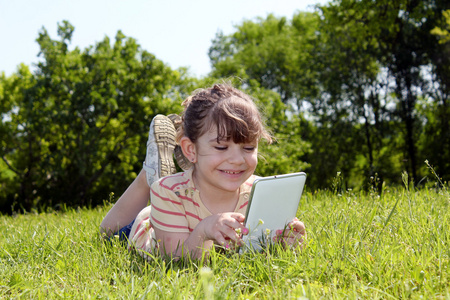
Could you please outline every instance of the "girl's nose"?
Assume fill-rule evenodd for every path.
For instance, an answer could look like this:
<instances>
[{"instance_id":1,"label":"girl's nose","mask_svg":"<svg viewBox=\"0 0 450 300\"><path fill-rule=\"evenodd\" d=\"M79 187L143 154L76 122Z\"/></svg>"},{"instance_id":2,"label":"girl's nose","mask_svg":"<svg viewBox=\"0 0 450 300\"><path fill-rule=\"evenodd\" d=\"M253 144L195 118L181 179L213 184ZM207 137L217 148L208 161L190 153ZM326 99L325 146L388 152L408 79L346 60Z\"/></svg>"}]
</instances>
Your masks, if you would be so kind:
<instances>
[{"instance_id":1,"label":"girl's nose","mask_svg":"<svg viewBox=\"0 0 450 300\"><path fill-rule=\"evenodd\" d=\"M230 151L230 155L228 158L229 162L235 164L241 164L245 163L245 161L244 154L242 149L235 149L234 151Z\"/></svg>"}]
</instances>

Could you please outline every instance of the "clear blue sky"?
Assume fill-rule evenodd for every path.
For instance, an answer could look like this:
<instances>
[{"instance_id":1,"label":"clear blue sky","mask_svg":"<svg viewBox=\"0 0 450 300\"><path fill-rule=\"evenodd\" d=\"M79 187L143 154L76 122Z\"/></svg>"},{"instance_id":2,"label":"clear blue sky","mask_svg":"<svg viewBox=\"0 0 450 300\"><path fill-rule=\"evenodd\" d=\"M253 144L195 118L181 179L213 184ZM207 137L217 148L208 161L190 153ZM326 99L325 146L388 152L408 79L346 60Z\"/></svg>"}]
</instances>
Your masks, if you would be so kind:
<instances>
[{"instance_id":1,"label":"clear blue sky","mask_svg":"<svg viewBox=\"0 0 450 300\"><path fill-rule=\"evenodd\" d=\"M313 11L314 4L326 4L327 0L231 0L225 1L205 0L54 0L0 0L0 74L3 70L8 75L12 74L21 62L30 66L38 61L37 55L39 51L38 45L35 41L41 28L45 27L52 38L57 38L56 30L58 21L68 20L75 28L70 49L77 47L83 49L100 41L106 36L113 38L120 29L126 36L135 38L142 48L150 52L174 69L182 66L189 67L192 74L198 76L206 75L211 69L207 52L216 33L220 30L227 34L234 32L234 26L240 24L244 20L254 20L258 17L266 17L270 12L279 17L284 16L290 18L296 11Z\"/></svg>"}]
</instances>

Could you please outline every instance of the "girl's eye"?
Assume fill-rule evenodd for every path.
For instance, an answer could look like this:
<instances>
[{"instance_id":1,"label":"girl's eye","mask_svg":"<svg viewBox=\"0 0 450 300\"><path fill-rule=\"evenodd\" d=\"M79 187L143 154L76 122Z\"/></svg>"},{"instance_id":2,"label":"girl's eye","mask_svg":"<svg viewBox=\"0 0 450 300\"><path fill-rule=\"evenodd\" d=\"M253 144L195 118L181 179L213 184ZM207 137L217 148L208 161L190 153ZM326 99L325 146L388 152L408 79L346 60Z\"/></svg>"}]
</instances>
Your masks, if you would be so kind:
<instances>
[{"instance_id":1,"label":"girl's eye","mask_svg":"<svg viewBox=\"0 0 450 300\"><path fill-rule=\"evenodd\" d=\"M244 147L245 150L251 152L255 150L256 148L257 147L249 146L248 147Z\"/></svg>"},{"instance_id":2,"label":"girl's eye","mask_svg":"<svg viewBox=\"0 0 450 300\"><path fill-rule=\"evenodd\" d=\"M225 146L216 146L214 147L216 150L223 151L227 149L227 147Z\"/></svg>"}]
</instances>

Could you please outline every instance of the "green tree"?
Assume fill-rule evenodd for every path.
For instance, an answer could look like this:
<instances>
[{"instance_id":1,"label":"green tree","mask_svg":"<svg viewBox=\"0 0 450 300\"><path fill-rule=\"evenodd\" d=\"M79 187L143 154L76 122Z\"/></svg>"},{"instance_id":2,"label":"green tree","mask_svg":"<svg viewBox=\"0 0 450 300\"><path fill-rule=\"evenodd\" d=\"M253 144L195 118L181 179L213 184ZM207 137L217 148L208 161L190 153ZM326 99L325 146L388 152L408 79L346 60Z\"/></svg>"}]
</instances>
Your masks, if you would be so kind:
<instances>
[{"instance_id":1,"label":"green tree","mask_svg":"<svg viewBox=\"0 0 450 300\"><path fill-rule=\"evenodd\" d=\"M299 116L295 114L282 102L279 94L269 90L260 87L258 82L251 80L246 91L254 97L263 114L266 119L266 123L274 138L273 144L269 145L262 142L259 149L260 157L256 173L262 176L267 176L279 174L284 174L308 170L311 165L303 159L307 153L311 153L311 146L309 142L301 138L301 133L304 128L297 125L300 124Z\"/></svg>"},{"instance_id":2,"label":"green tree","mask_svg":"<svg viewBox=\"0 0 450 300\"><path fill-rule=\"evenodd\" d=\"M394 108L396 101L389 89L391 77L388 69L378 60L381 50L379 40L375 34L380 29L380 25L367 22L375 12L359 7L360 3L353 3L353 1L337 1L328 5L320 7L321 21L319 25L320 41L316 48L312 66L319 75L317 82L317 93L311 103L320 128L324 136L334 132L327 140L333 141L339 145L336 153L341 153L340 157L344 157L345 161L337 169L344 174L344 178L348 177L353 186L362 186L370 178L376 176L381 179L393 182L397 181L398 175L404 168L401 164L393 163L392 159L397 159L402 150L396 138L400 133ZM345 135L339 138L339 132Z\"/></svg>"},{"instance_id":3,"label":"green tree","mask_svg":"<svg viewBox=\"0 0 450 300\"><path fill-rule=\"evenodd\" d=\"M440 40L440 43L445 43L450 42L450 10L447 10L442 12L443 18L443 24L439 25L432 29L431 33L439 36Z\"/></svg>"},{"instance_id":4,"label":"green tree","mask_svg":"<svg viewBox=\"0 0 450 300\"><path fill-rule=\"evenodd\" d=\"M317 8L317 13L299 13L290 21L272 16L252 22L246 21L231 35L218 34L210 50L215 76L228 76L235 74L247 80L256 80L262 87L279 92L284 103L293 104L296 112L304 115L310 126L303 134L304 139L311 142L312 155L305 154L302 159L312 165L311 171L314 182L323 187L329 186L331 178L338 171L353 177L378 175L390 180L399 181L398 173L405 168L415 180L419 179L418 162L425 158L436 157L441 170L446 170L444 161L449 161L448 151L433 152L427 150L425 145L432 145L434 149L448 148L449 134L447 101L450 74L448 48L431 31L438 24L443 25L441 15L449 5L448 1L369 1L339 0ZM436 122L427 122L428 115L421 115L417 107L421 99L438 103L431 114L437 115ZM422 138L424 124L429 127L427 133L435 133Z\"/></svg>"},{"instance_id":5,"label":"green tree","mask_svg":"<svg viewBox=\"0 0 450 300\"><path fill-rule=\"evenodd\" d=\"M22 173L18 164L22 162L18 157L18 152L25 152L27 149L24 144L18 143L16 135L24 135L18 132L18 126L22 130L21 124L24 123L23 116L21 113L19 105L24 102L24 91L32 87L35 81L28 67L24 65L20 65L16 74L7 78L3 72L0 77L0 114L2 121L0 128L1 155L0 168L0 212L3 208L12 205L15 196L20 192L21 184L18 176L27 176L27 169Z\"/></svg>"},{"instance_id":6,"label":"green tree","mask_svg":"<svg viewBox=\"0 0 450 300\"><path fill-rule=\"evenodd\" d=\"M434 101L444 104L435 106L444 108L435 112L444 111L441 115L439 124L442 134L429 136L429 138L445 142L441 146L448 145L448 115L445 103L448 97L449 67L448 51L439 42L438 38L431 33L437 24L441 24L442 15L450 5L449 1L412 1L408 0L390 1L363 1L343 0L334 2L327 7L323 8L325 20L340 19L335 25L341 24L350 28L361 28L357 31L349 29L348 34L356 41L355 45L364 47L364 41L369 45L373 56L381 67L386 89L385 95L390 96L396 105L390 115L390 120L398 121L402 142L404 166L416 180L420 179L418 168L419 161L432 153L428 151L419 152L419 142L423 124L427 120L418 113L417 106L420 99L427 101ZM448 161L450 157L446 156Z\"/></svg>"},{"instance_id":7,"label":"green tree","mask_svg":"<svg viewBox=\"0 0 450 300\"><path fill-rule=\"evenodd\" d=\"M81 52L78 48L68 50L75 27L65 21L57 26L59 39L53 40L43 27L37 40L40 47L40 61L35 74L31 75L26 67L21 68L18 74L14 74L9 78L2 77L0 100L3 118L0 130L2 137L0 156L7 167L15 175L4 184L8 187L5 203L10 206L14 203L26 210L42 206L99 204L112 192L122 192L140 169L150 120L157 113L167 114L181 110L177 100L185 93L183 85L187 80L185 74L172 70L150 53L141 49L134 39L128 38L119 31L113 43L107 38ZM2 167L2 177L6 177Z\"/></svg>"},{"instance_id":8,"label":"green tree","mask_svg":"<svg viewBox=\"0 0 450 300\"><path fill-rule=\"evenodd\" d=\"M424 114L426 117L425 127L421 138L420 149L423 157L429 160L434 165L436 170L446 181L450 181L450 102L449 104L450 95L450 10L447 3L447 9L442 12L442 17L437 13L434 19L435 23L435 27L430 32L438 37L434 42L428 45L430 51L431 67L431 83L428 88L430 98L426 101L422 101L421 106L424 110ZM439 1L441 8L445 2Z\"/></svg>"},{"instance_id":9,"label":"green tree","mask_svg":"<svg viewBox=\"0 0 450 300\"><path fill-rule=\"evenodd\" d=\"M317 14L307 13L298 13L290 22L285 18L278 18L269 14L266 19L260 18L255 21L246 21L239 25L236 32L228 36L218 33L213 41L209 51L209 56L213 65L212 75L218 77L237 76L245 80L250 79L256 80L261 87L278 92L281 96L281 100L285 103L301 106L302 100L310 94L310 88L315 81L316 75L311 70L303 67L308 66L313 52L314 42L317 38L317 26L319 19Z\"/></svg>"},{"instance_id":10,"label":"green tree","mask_svg":"<svg viewBox=\"0 0 450 300\"><path fill-rule=\"evenodd\" d=\"M351 170L352 160L347 159L354 157L360 143L352 137L344 134L353 134L352 121L347 118L351 115L347 108L342 110L342 103L335 97L344 97L342 90L329 90L335 81L327 81L331 85L324 88L325 84L320 80L326 80L331 73L341 75L346 62L340 62L341 70L337 69L335 62L320 60L329 58L320 47L326 37L318 31L320 18L315 13L298 13L290 21L270 15L265 19L254 21L246 21L238 27L236 32L229 36L218 33L210 50L210 57L214 67L213 76L228 76L234 74L249 81L254 80L262 87L278 92L283 102L287 104L285 112L290 116L285 123L289 126L275 128L281 131L288 127L296 129L290 132L296 136L286 141L290 145L282 144L287 148L291 147L301 149L300 141L306 141L312 144L310 150L291 156L284 160L288 164L297 161L304 161L311 165L309 180L310 185L316 187L327 187L337 170ZM319 59L318 50L323 54ZM336 51L329 46L328 51ZM334 59L338 60L335 54Z\"/></svg>"},{"instance_id":11,"label":"green tree","mask_svg":"<svg viewBox=\"0 0 450 300\"><path fill-rule=\"evenodd\" d=\"M296 88L301 76L306 81L312 75L298 67L298 61L308 61L308 52L297 51L296 47L308 46L308 39L314 39L314 25L318 18L309 14L305 14L293 21L294 26L284 18L277 18L270 14L265 20L260 18L257 22L245 21L233 35L226 36L219 32L210 49L209 53L213 66L212 76L219 77L237 76L242 79L241 87L257 93L256 98L260 99L268 117L268 124L277 141L269 147L262 145L261 150L264 155L258 166L259 175L269 175L294 172L307 169L311 164L304 159L305 155L311 152L310 143L302 139L301 132L303 128L300 121L302 117L298 115L296 107L303 104L296 101L297 95L303 91ZM280 96L274 98L274 91ZM297 34L305 31L305 35Z\"/></svg>"}]
</instances>

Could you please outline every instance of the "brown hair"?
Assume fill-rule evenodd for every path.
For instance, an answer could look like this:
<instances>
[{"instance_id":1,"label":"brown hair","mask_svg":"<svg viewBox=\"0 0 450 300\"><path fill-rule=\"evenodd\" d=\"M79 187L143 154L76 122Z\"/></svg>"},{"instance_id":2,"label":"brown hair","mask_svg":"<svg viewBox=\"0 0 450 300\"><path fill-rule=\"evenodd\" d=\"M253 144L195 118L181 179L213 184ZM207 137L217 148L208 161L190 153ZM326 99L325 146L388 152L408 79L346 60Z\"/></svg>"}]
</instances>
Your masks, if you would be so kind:
<instances>
[{"instance_id":1,"label":"brown hair","mask_svg":"<svg viewBox=\"0 0 450 300\"><path fill-rule=\"evenodd\" d=\"M264 126L260 113L254 102L250 96L228 84L217 84L209 88L197 90L181 104L185 107L182 116L182 123L177 134L177 142L184 136L188 137L194 144L197 139L216 125L218 135L217 140L231 140L236 143L247 143L264 138L271 144L272 138Z\"/></svg>"}]
</instances>

